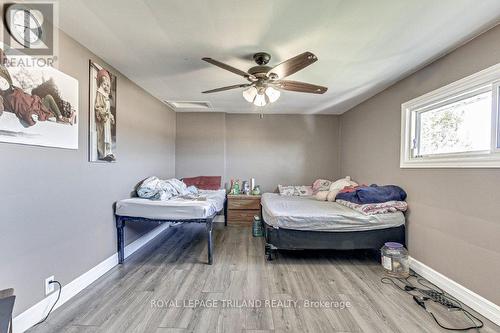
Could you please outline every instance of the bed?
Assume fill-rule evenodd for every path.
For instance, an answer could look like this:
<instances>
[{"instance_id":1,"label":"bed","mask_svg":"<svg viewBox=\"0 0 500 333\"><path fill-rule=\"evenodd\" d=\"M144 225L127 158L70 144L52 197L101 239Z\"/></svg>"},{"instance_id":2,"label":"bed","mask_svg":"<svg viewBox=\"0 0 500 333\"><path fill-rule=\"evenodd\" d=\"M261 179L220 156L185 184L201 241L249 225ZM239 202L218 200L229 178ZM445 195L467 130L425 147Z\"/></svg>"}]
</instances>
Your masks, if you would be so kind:
<instances>
[{"instance_id":1,"label":"bed","mask_svg":"<svg viewBox=\"0 0 500 333\"><path fill-rule=\"evenodd\" d=\"M274 193L264 193L261 200L266 242L266 254L271 261L273 251L278 250L332 249L339 250L368 249L380 249L386 241L393 241L405 244L405 215L401 212L384 214L366 215L334 202L319 201L310 196L284 196Z\"/></svg>"},{"instance_id":2,"label":"bed","mask_svg":"<svg viewBox=\"0 0 500 333\"><path fill-rule=\"evenodd\" d=\"M194 223L205 223L207 235L208 257L208 264L213 264L213 245L212 238L213 220L218 213L224 211L225 225L227 225L226 213L227 209L226 191L223 189L219 190L200 190L201 196L206 198L206 200L198 200L178 198L163 201L159 200L151 200L136 197L122 200L117 202L115 211L117 234L117 238L118 256L120 264L124 262L124 228L127 223L131 222Z\"/></svg>"}]
</instances>

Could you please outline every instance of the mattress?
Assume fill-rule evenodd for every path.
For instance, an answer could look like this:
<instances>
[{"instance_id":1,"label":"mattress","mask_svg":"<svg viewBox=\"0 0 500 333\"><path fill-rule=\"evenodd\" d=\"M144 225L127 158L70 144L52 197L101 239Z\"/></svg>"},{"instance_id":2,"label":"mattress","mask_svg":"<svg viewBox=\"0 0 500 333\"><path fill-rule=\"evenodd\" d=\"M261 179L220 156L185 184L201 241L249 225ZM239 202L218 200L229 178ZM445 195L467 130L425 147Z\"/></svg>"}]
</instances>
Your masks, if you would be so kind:
<instances>
[{"instance_id":1,"label":"mattress","mask_svg":"<svg viewBox=\"0 0 500 333\"><path fill-rule=\"evenodd\" d=\"M209 217L223 209L226 195L226 191L224 189L220 190L200 190L201 196L206 197L206 201L190 200L179 198L175 198L163 201L159 200L152 200L140 198L132 198L119 201L116 205L116 215L123 216L148 218L149 219L173 220L194 219L201 219Z\"/></svg>"},{"instance_id":2,"label":"mattress","mask_svg":"<svg viewBox=\"0 0 500 333\"><path fill-rule=\"evenodd\" d=\"M402 212L384 214L368 215L363 214L352 209L333 202L319 201L311 196L284 196L274 193L264 193L261 200L263 217L265 222L272 227L299 230L341 232L346 232L382 229L400 226L405 224L405 218Z\"/></svg>"}]
</instances>

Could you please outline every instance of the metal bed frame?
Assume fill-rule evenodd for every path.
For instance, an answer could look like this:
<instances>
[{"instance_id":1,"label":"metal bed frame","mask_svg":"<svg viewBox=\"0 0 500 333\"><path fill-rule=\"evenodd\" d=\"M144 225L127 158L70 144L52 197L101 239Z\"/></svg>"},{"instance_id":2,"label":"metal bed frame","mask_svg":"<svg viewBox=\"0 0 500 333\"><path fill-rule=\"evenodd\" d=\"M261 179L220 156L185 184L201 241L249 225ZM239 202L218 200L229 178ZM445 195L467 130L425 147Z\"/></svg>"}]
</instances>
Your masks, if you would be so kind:
<instances>
[{"instance_id":1,"label":"metal bed frame","mask_svg":"<svg viewBox=\"0 0 500 333\"><path fill-rule=\"evenodd\" d=\"M139 217L121 216L115 214L117 233L117 238L118 260L121 265L124 261L124 230L126 223L131 222L138 222L183 223L205 223L206 227L207 236L208 256L208 264L211 265L213 264L213 242L212 237L213 223L214 217L222 211L219 211L206 218L200 219L187 219L175 220L153 219ZM224 225L227 226L227 198L226 196L224 203L223 209L224 213Z\"/></svg>"},{"instance_id":2,"label":"metal bed frame","mask_svg":"<svg viewBox=\"0 0 500 333\"><path fill-rule=\"evenodd\" d=\"M375 230L340 232L313 231L305 230L297 230L281 228L276 229L264 221L265 241L266 241L265 252L268 261L272 260L274 252L278 250L344 250L367 249L379 249L388 241L398 242L405 245L405 225L400 226Z\"/></svg>"}]
</instances>

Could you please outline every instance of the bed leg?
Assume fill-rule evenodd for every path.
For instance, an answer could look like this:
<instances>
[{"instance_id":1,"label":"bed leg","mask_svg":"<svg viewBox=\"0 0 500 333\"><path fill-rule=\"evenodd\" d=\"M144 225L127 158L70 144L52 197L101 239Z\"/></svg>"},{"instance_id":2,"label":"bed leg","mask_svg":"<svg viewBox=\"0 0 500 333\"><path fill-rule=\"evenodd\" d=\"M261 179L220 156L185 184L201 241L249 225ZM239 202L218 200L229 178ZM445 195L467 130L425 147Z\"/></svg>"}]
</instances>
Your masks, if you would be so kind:
<instances>
[{"instance_id":1,"label":"bed leg","mask_svg":"<svg viewBox=\"0 0 500 333\"><path fill-rule=\"evenodd\" d=\"M120 216L116 216L117 237L117 241L118 259L119 264L122 264L124 261L124 229L125 223L124 219Z\"/></svg>"},{"instance_id":2,"label":"bed leg","mask_svg":"<svg viewBox=\"0 0 500 333\"><path fill-rule=\"evenodd\" d=\"M208 257L208 264L211 265L213 264L213 253L212 234L212 219L207 219L206 224L207 235Z\"/></svg>"},{"instance_id":3,"label":"bed leg","mask_svg":"<svg viewBox=\"0 0 500 333\"><path fill-rule=\"evenodd\" d=\"M272 245L268 244L266 244L265 247L265 254L267 257L267 261L271 261L273 260L272 253L273 255L273 250L274 250Z\"/></svg>"},{"instance_id":4,"label":"bed leg","mask_svg":"<svg viewBox=\"0 0 500 333\"><path fill-rule=\"evenodd\" d=\"M227 226L228 218L227 214L228 210L228 202L227 197L226 195L226 199L224 203L224 226Z\"/></svg>"}]
</instances>

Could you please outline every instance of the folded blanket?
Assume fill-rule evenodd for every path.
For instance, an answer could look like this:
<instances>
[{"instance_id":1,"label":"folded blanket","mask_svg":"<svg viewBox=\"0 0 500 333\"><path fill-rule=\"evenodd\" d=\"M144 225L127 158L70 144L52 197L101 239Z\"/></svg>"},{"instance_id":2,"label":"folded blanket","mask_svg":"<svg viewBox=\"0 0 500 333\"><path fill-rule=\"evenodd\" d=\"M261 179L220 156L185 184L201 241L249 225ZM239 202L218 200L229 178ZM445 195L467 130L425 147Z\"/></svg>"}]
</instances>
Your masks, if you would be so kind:
<instances>
[{"instance_id":1,"label":"folded blanket","mask_svg":"<svg viewBox=\"0 0 500 333\"><path fill-rule=\"evenodd\" d=\"M389 213L393 213L399 211L407 211L407 203L403 201L390 201L382 203L358 204L343 200L336 200L336 202L340 204L360 212L366 215L382 214Z\"/></svg>"},{"instance_id":2,"label":"folded blanket","mask_svg":"<svg viewBox=\"0 0 500 333\"><path fill-rule=\"evenodd\" d=\"M178 196L186 195L192 193L193 189L188 190L187 186L183 182L179 180L174 178L166 180L163 180L153 176L146 179L140 184L136 192L139 197L148 199L153 200L167 200L173 197Z\"/></svg>"},{"instance_id":3,"label":"folded blanket","mask_svg":"<svg viewBox=\"0 0 500 333\"><path fill-rule=\"evenodd\" d=\"M337 194L336 199L339 200L343 200L351 202L358 204L381 203L392 201L404 201L407 196L406 192L401 188L394 185L390 185L380 186L374 184L365 187L361 186L356 188L350 192L342 192Z\"/></svg>"}]
</instances>

